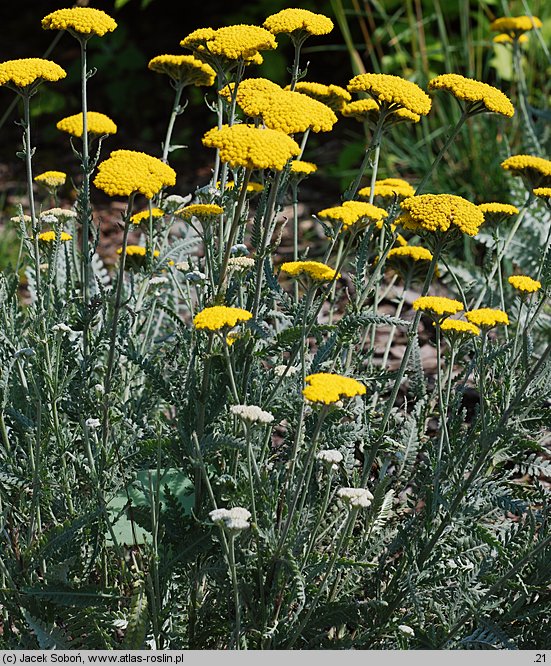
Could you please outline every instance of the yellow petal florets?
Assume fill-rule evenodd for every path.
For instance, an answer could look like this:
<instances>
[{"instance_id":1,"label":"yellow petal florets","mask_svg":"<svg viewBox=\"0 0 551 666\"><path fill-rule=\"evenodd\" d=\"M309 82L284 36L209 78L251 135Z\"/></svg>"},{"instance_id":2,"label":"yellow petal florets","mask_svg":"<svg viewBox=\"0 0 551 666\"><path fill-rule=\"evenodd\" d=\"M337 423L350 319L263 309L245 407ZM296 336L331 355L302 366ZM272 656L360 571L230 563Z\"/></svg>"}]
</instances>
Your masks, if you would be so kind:
<instances>
[{"instance_id":1,"label":"yellow petal florets","mask_svg":"<svg viewBox=\"0 0 551 666\"><path fill-rule=\"evenodd\" d=\"M529 185L530 189L551 186L551 161L544 158L521 154L512 156L508 158L501 163L501 167L515 175L521 176Z\"/></svg>"},{"instance_id":2,"label":"yellow petal florets","mask_svg":"<svg viewBox=\"0 0 551 666\"><path fill-rule=\"evenodd\" d=\"M443 332L448 334L455 338L455 334L476 336L480 334L480 329L472 323L461 320L453 319L449 319L449 318L440 323L440 327Z\"/></svg>"},{"instance_id":3,"label":"yellow petal florets","mask_svg":"<svg viewBox=\"0 0 551 666\"><path fill-rule=\"evenodd\" d=\"M150 70L167 75L172 79L182 85L209 86L213 85L217 74L211 66L192 55L159 55L150 60L148 67Z\"/></svg>"},{"instance_id":4,"label":"yellow petal florets","mask_svg":"<svg viewBox=\"0 0 551 666\"><path fill-rule=\"evenodd\" d=\"M431 108L431 101L429 96L418 86L412 82L394 75L380 74L359 74L349 82L348 87L349 92L366 92L377 101L379 105L390 107L397 106L405 109L414 114L421 115L427 115Z\"/></svg>"},{"instance_id":5,"label":"yellow petal florets","mask_svg":"<svg viewBox=\"0 0 551 666\"><path fill-rule=\"evenodd\" d=\"M344 398L350 398L366 394L366 386L354 379L336 374L326 373L317 373L309 375L305 378L307 385L303 390L304 397L311 402L321 403L327 405L335 403Z\"/></svg>"},{"instance_id":6,"label":"yellow petal florets","mask_svg":"<svg viewBox=\"0 0 551 666\"><path fill-rule=\"evenodd\" d=\"M110 157L99 165L97 174L94 180L94 185L110 196L130 196L133 192L138 192L150 199L165 186L174 186L176 181L176 174L174 170L159 159L141 152L126 150L118 150L111 153Z\"/></svg>"},{"instance_id":7,"label":"yellow petal florets","mask_svg":"<svg viewBox=\"0 0 551 666\"><path fill-rule=\"evenodd\" d=\"M376 180L374 188L374 196L379 196L385 198L401 197L404 198L414 196L415 189L406 181L398 178L388 178L386 179ZM359 190L358 195L364 198L369 198L371 193L371 187L366 187Z\"/></svg>"},{"instance_id":8,"label":"yellow petal florets","mask_svg":"<svg viewBox=\"0 0 551 666\"><path fill-rule=\"evenodd\" d=\"M534 189L533 190L533 194L538 197L543 198L551 198L551 187L538 187Z\"/></svg>"},{"instance_id":9,"label":"yellow petal florets","mask_svg":"<svg viewBox=\"0 0 551 666\"><path fill-rule=\"evenodd\" d=\"M294 261L292 262L286 262L281 265L281 271L293 277L298 277L305 275L315 282L327 282L341 277L339 272L337 275L336 271L325 264L321 262L313 261Z\"/></svg>"},{"instance_id":10,"label":"yellow petal florets","mask_svg":"<svg viewBox=\"0 0 551 666\"><path fill-rule=\"evenodd\" d=\"M349 92L343 88L339 86L331 84L327 85L314 82L299 81L295 87L295 91L306 95L329 106L334 112L341 111L345 104L351 100L351 96Z\"/></svg>"},{"instance_id":11,"label":"yellow petal florets","mask_svg":"<svg viewBox=\"0 0 551 666\"><path fill-rule=\"evenodd\" d=\"M51 61L39 58L28 58L24 59L12 60L0 63L0 85L10 85L20 88L25 88L32 84L38 83L45 80L54 82L59 80L65 78L66 74L65 70L55 63Z\"/></svg>"},{"instance_id":12,"label":"yellow petal florets","mask_svg":"<svg viewBox=\"0 0 551 666\"><path fill-rule=\"evenodd\" d=\"M541 287L541 282L532 278L528 276L520 275L515 275L508 278L508 282L517 290L523 293L533 293L538 291Z\"/></svg>"},{"instance_id":13,"label":"yellow petal florets","mask_svg":"<svg viewBox=\"0 0 551 666\"><path fill-rule=\"evenodd\" d=\"M342 223L343 230L346 230L361 222L380 222L389 215L386 211L366 202L352 201L346 201L341 206L337 206L324 209L317 213L317 217L321 219L327 219L332 221Z\"/></svg>"},{"instance_id":14,"label":"yellow petal florets","mask_svg":"<svg viewBox=\"0 0 551 666\"><path fill-rule=\"evenodd\" d=\"M360 122L366 121L372 124L376 124L379 118L381 107L374 99L360 99L348 103L343 106L341 110L342 116L353 118ZM388 124L396 124L404 121L419 122L421 117L420 115L402 107L397 106L390 109L386 109L386 118L385 122Z\"/></svg>"},{"instance_id":15,"label":"yellow petal florets","mask_svg":"<svg viewBox=\"0 0 551 666\"><path fill-rule=\"evenodd\" d=\"M89 134L96 134L97 136L115 134L117 131L117 126L107 115L97 112L87 111L87 129ZM68 133L77 137L82 137L83 131L83 114L79 113L62 119L56 125L57 129Z\"/></svg>"},{"instance_id":16,"label":"yellow petal florets","mask_svg":"<svg viewBox=\"0 0 551 666\"><path fill-rule=\"evenodd\" d=\"M494 217L503 218L510 217L519 213L518 208L512 205L495 202L479 204L478 207L483 213L486 221L488 219L493 219Z\"/></svg>"},{"instance_id":17,"label":"yellow petal florets","mask_svg":"<svg viewBox=\"0 0 551 666\"><path fill-rule=\"evenodd\" d=\"M484 215L478 207L459 196L446 194L426 194L407 198L399 204L404 212L397 220L406 228L414 231L445 232L449 230L452 225L468 235L473 236L477 234L480 227L484 221Z\"/></svg>"},{"instance_id":18,"label":"yellow petal florets","mask_svg":"<svg viewBox=\"0 0 551 666\"><path fill-rule=\"evenodd\" d=\"M503 310L488 308L480 308L482 309L473 310L465 313L466 319L471 323L483 329L487 329L492 328L498 325L508 325L509 323L508 315Z\"/></svg>"},{"instance_id":19,"label":"yellow petal florets","mask_svg":"<svg viewBox=\"0 0 551 666\"><path fill-rule=\"evenodd\" d=\"M428 84L428 88L432 90L446 90L460 100L467 102L467 108L471 113L484 111L493 112L511 118L514 114L514 108L508 97L498 89L485 83L470 79L457 74L444 74L431 79Z\"/></svg>"},{"instance_id":20,"label":"yellow petal florets","mask_svg":"<svg viewBox=\"0 0 551 666\"><path fill-rule=\"evenodd\" d=\"M290 166L290 170L291 174L295 174L303 176L311 175L317 171L317 167L314 163L297 160L293 160Z\"/></svg>"},{"instance_id":21,"label":"yellow petal florets","mask_svg":"<svg viewBox=\"0 0 551 666\"><path fill-rule=\"evenodd\" d=\"M143 221L149 221L150 216L154 219L161 219L164 215L164 211L159 208L154 207L151 210L147 209L139 212L131 216L130 220L134 225L138 225Z\"/></svg>"},{"instance_id":22,"label":"yellow petal florets","mask_svg":"<svg viewBox=\"0 0 551 666\"><path fill-rule=\"evenodd\" d=\"M54 189L60 187L64 185L66 181L66 173L58 171L46 171L34 177L35 181L44 185L49 188Z\"/></svg>"},{"instance_id":23,"label":"yellow petal florets","mask_svg":"<svg viewBox=\"0 0 551 666\"><path fill-rule=\"evenodd\" d=\"M38 234L38 239L43 242L50 243L54 242L57 237L57 233L54 231L46 231ZM59 236L60 241L64 242L72 240L72 236L67 233L62 231Z\"/></svg>"},{"instance_id":24,"label":"yellow petal florets","mask_svg":"<svg viewBox=\"0 0 551 666\"><path fill-rule=\"evenodd\" d=\"M43 29L68 30L83 35L93 35L102 36L116 29L117 23L107 14L101 10L85 7L73 7L75 8L60 9L49 14L41 20Z\"/></svg>"},{"instance_id":25,"label":"yellow petal florets","mask_svg":"<svg viewBox=\"0 0 551 666\"><path fill-rule=\"evenodd\" d=\"M193 321L196 329L203 330L216 331L227 327L231 328L235 327L238 323L246 322L252 318L252 313L244 309L225 306L212 306L204 309L195 316Z\"/></svg>"},{"instance_id":26,"label":"yellow petal florets","mask_svg":"<svg viewBox=\"0 0 551 666\"><path fill-rule=\"evenodd\" d=\"M413 302L412 307L416 310L420 310L427 313L440 316L447 316L455 314L463 310L463 304L457 300L444 297L425 296L417 299Z\"/></svg>"},{"instance_id":27,"label":"yellow petal florets","mask_svg":"<svg viewBox=\"0 0 551 666\"><path fill-rule=\"evenodd\" d=\"M216 30L209 28L196 30L180 42L181 46L194 50L201 55L220 56L230 60L236 60L241 59L246 60L253 59L259 55L258 51L275 49L277 44L271 32L257 26L239 24L220 28Z\"/></svg>"},{"instance_id":28,"label":"yellow petal florets","mask_svg":"<svg viewBox=\"0 0 551 666\"><path fill-rule=\"evenodd\" d=\"M189 220L193 217L196 217L200 219L206 219L219 216L224 213L224 208L215 204L192 204L176 211L175 215L185 220Z\"/></svg>"},{"instance_id":29,"label":"yellow petal florets","mask_svg":"<svg viewBox=\"0 0 551 666\"><path fill-rule=\"evenodd\" d=\"M429 262L432 261L433 257L432 253L426 248L418 246L410 246L405 246L394 248L390 250L387 256L387 260L391 263L397 260L409 259L416 262L421 261L425 261Z\"/></svg>"},{"instance_id":30,"label":"yellow petal florets","mask_svg":"<svg viewBox=\"0 0 551 666\"><path fill-rule=\"evenodd\" d=\"M490 28L492 31L506 34L513 39L518 37L522 34L535 28L539 30L542 26L542 22L537 16L518 16L516 17L502 17L495 20L490 24Z\"/></svg>"},{"instance_id":31,"label":"yellow petal florets","mask_svg":"<svg viewBox=\"0 0 551 666\"><path fill-rule=\"evenodd\" d=\"M268 17L263 24L265 28L274 34L285 33L291 34L297 32L303 32L312 35L321 35L328 34L333 28L333 22L326 16L303 9L292 8L288 8Z\"/></svg>"},{"instance_id":32,"label":"yellow petal florets","mask_svg":"<svg viewBox=\"0 0 551 666\"><path fill-rule=\"evenodd\" d=\"M230 126L224 125L220 128L214 128L206 132L203 138L203 144L208 147L219 149L221 161L229 163L232 167L243 166L250 169L271 169L279 171L284 168L289 159L300 154L300 148L296 142L285 134L276 130L264 128L259 128L243 124Z\"/></svg>"}]
</instances>

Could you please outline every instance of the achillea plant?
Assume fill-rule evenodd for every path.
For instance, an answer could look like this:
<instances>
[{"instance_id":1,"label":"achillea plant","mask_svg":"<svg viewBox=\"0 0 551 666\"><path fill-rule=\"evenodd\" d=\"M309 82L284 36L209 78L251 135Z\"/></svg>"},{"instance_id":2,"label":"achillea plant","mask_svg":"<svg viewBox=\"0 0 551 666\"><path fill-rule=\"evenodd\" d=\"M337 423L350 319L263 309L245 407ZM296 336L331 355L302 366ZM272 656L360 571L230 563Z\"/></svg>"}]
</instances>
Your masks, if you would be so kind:
<instances>
[{"instance_id":1,"label":"achillea plant","mask_svg":"<svg viewBox=\"0 0 551 666\"><path fill-rule=\"evenodd\" d=\"M347 87L301 81L302 45L332 31L332 18L291 7L267 18L263 24L196 29L180 43L194 55L160 55L149 61L149 75L165 74L176 94L156 154L126 148L105 154L104 138L118 129L107 116L88 111L87 42L94 37L108 40L116 22L102 11L73 7L44 17L43 28L68 31L81 46L81 112L57 123L73 137L73 172L46 171L33 179L30 101L39 84L63 86L64 71L53 62L32 58L0 64L0 84L9 86L23 99L23 145L29 202L11 218L20 235L16 265L0 275L0 647L86 649L455 649L486 647L543 650L549 643L551 547L548 486L551 384L549 162L526 146L510 124L517 101L484 82L449 73L432 79L429 89L449 92L462 108L441 149L432 154L430 132L409 149L433 156L422 173L393 152L396 133L421 126L446 95L431 96L411 79L388 74L357 74ZM487 192L423 192L465 122L475 116L478 129L497 121L515 155L499 157L500 201L485 203ZM321 191L325 144L339 114L363 121L368 138L363 162L346 192L315 207L319 234L306 235L299 203L309 185ZM212 122L202 141L213 170L194 192L181 192L176 171L168 164L174 127L185 106L181 100L191 85L216 87ZM95 252L104 229L95 229L92 214L99 192L123 200L122 241L111 268ZM295 46L289 81L275 82L248 74L277 43L274 34ZM79 189L74 207L58 203L56 190L73 177ZM543 231L537 248L518 242L527 223ZM527 23L493 25L517 43ZM55 204L35 205L34 180L46 187ZM378 173L397 163L403 172ZM308 141L318 131L316 152Z\"/></svg>"}]
</instances>

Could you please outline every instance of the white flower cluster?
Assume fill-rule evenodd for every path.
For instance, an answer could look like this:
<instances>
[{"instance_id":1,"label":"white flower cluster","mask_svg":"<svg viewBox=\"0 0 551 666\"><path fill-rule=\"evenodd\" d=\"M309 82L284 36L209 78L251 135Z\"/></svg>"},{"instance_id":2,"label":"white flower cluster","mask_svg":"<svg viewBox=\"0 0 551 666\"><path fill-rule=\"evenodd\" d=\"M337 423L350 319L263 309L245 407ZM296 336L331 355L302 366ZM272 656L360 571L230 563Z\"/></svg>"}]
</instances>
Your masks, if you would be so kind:
<instances>
[{"instance_id":1,"label":"white flower cluster","mask_svg":"<svg viewBox=\"0 0 551 666\"><path fill-rule=\"evenodd\" d=\"M250 528L250 522L251 514L247 509L240 507L235 507L231 509L216 509L210 512L209 516L212 522L217 525L230 531L236 532L240 532Z\"/></svg>"},{"instance_id":2,"label":"white flower cluster","mask_svg":"<svg viewBox=\"0 0 551 666\"><path fill-rule=\"evenodd\" d=\"M253 268L255 265L255 261L252 257L240 256L231 257L228 262L228 270L237 271L244 271Z\"/></svg>"},{"instance_id":3,"label":"white flower cluster","mask_svg":"<svg viewBox=\"0 0 551 666\"><path fill-rule=\"evenodd\" d=\"M269 412L263 410L259 407L254 405L234 405L230 407L231 413L250 423L270 424L274 420L274 416Z\"/></svg>"},{"instance_id":4,"label":"white flower cluster","mask_svg":"<svg viewBox=\"0 0 551 666\"><path fill-rule=\"evenodd\" d=\"M56 208L52 208L42 212L40 216L42 223L54 224L58 222L63 222L77 218L77 214L75 211L68 209Z\"/></svg>"},{"instance_id":5,"label":"white flower cluster","mask_svg":"<svg viewBox=\"0 0 551 666\"><path fill-rule=\"evenodd\" d=\"M285 373L287 377L293 376L298 372L299 368L295 366L288 367L287 365L278 365L273 368L275 376L282 377Z\"/></svg>"},{"instance_id":6,"label":"white flower cluster","mask_svg":"<svg viewBox=\"0 0 551 666\"><path fill-rule=\"evenodd\" d=\"M182 207L186 205L191 199L193 195L188 195L184 197L177 195L170 195L165 198L162 204L162 208L164 212L170 214L174 213L177 209Z\"/></svg>"},{"instance_id":7,"label":"white flower cluster","mask_svg":"<svg viewBox=\"0 0 551 666\"><path fill-rule=\"evenodd\" d=\"M321 451L316 454L316 459L325 464L333 470L337 470L339 465L343 459L343 455L339 451L335 450L324 450L326 451Z\"/></svg>"},{"instance_id":8,"label":"white flower cluster","mask_svg":"<svg viewBox=\"0 0 551 666\"><path fill-rule=\"evenodd\" d=\"M152 285L167 284L169 281L167 277L163 276L153 276L149 281L149 285L152 286Z\"/></svg>"},{"instance_id":9,"label":"white flower cluster","mask_svg":"<svg viewBox=\"0 0 551 666\"><path fill-rule=\"evenodd\" d=\"M356 488L345 487L339 489L336 495L351 507L356 508L365 508L369 507L373 499L373 496L368 489Z\"/></svg>"}]
</instances>

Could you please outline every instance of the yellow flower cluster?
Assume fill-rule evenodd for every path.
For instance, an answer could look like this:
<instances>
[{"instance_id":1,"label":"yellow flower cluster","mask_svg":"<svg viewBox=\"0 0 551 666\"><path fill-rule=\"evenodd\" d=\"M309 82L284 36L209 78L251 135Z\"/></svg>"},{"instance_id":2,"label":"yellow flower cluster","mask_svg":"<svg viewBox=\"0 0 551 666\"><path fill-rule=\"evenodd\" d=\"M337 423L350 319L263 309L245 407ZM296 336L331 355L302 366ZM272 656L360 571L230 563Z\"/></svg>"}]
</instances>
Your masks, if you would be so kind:
<instances>
[{"instance_id":1,"label":"yellow flower cluster","mask_svg":"<svg viewBox=\"0 0 551 666\"><path fill-rule=\"evenodd\" d=\"M449 319L449 318L440 323L440 327L443 332L450 334L451 337L455 337L454 334L467 335L471 335L476 336L480 334L480 329L472 323L454 319Z\"/></svg>"},{"instance_id":2,"label":"yellow flower cluster","mask_svg":"<svg viewBox=\"0 0 551 666\"><path fill-rule=\"evenodd\" d=\"M254 193L260 192L265 188L261 183L253 182L248 182L246 190L248 192L256 192ZM231 180L226 183L225 189L230 191L235 189L235 181ZM219 189L221 185L221 182L217 180L216 187Z\"/></svg>"},{"instance_id":3,"label":"yellow flower cluster","mask_svg":"<svg viewBox=\"0 0 551 666\"><path fill-rule=\"evenodd\" d=\"M97 174L94 180L94 185L110 196L130 196L133 192L138 192L150 199L165 186L174 186L176 181L176 174L174 170L157 158L153 157L141 152L126 150L118 150L111 153L110 157L99 165Z\"/></svg>"},{"instance_id":4,"label":"yellow flower cluster","mask_svg":"<svg viewBox=\"0 0 551 666\"><path fill-rule=\"evenodd\" d=\"M10 84L19 88L25 88L30 85L45 80L54 82L59 80L65 78L66 74L65 70L55 63L51 61L39 58L27 58L7 61L0 63L0 85L8 85Z\"/></svg>"},{"instance_id":5,"label":"yellow flower cluster","mask_svg":"<svg viewBox=\"0 0 551 666\"><path fill-rule=\"evenodd\" d=\"M387 255L387 259L391 264L396 260L410 259L416 262L423 261L431 262L433 258L432 254L428 249L418 246L410 246L409 245L391 249Z\"/></svg>"},{"instance_id":6,"label":"yellow flower cluster","mask_svg":"<svg viewBox=\"0 0 551 666\"><path fill-rule=\"evenodd\" d=\"M334 112L341 111L347 102L350 102L351 96L349 92L342 87L332 84L328 85L314 82L299 81L295 87L295 91L306 95L329 106Z\"/></svg>"},{"instance_id":7,"label":"yellow flower cluster","mask_svg":"<svg viewBox=\"0 0 551 666\"><path fill-rule=\"evenodd\" d=\"M113 134L117 133L117 126L107 115L97 112L87 111L87 129L89 134L94 134L99 136ZM83 112L64 118L56 124L58 130L63 131L80 138L83 133Z\"/></svg>"},{"instance_id":8,"label":"yellow flower cluster","mask_svg":"<svg viewBox=\"0 0 551 666\"><path fill-rule=\"evenodd\" d=\"M472 105L477 105L477 111L481 103L487 111L497 113L506 117L512 117L514 114L514 108L508 97L498 89L488 84L464 77L457 74L444 74L431 79L428 84L428 88L432 90L446 90L460 100L467 102L467 110L472 110Z\"/></svg>"},{"instance_id":9,"label":"yellow flower cluster","mask_svg":"<svg viewBox=\"0 0 551 666\"><path fill-rule=\"evenodd\" d=\"M154 57L148 64L149 69L158 73L166 74L175 81L184 86L192 85L199 86L212 86L216 77L216 73L211 66L192 55L170 55L166 54Z\"/></svg>"},{"instance_id":10,"label":"yellow flower cluster","mask_svg":"<svg viewBox=\"0 0 551 666\"><path fill-rule=\"evenodd\" d=\"M457 300L444 297L424 296L415 300L412 305L414 309L440 316L447 316L455 314L463 310L463 304Z\"/></svg>"},{"instance_id":11,"label":"yellow flower cluster","mask_svg":"<svg viewBox=\"0 0 551 666\"><path fill-rule=\"evenodd\" d=\"M492 220L496 217L502 219L518 214L519 212L518 208L512 205L494 202L479 204L478 208L484 213L485 221Z\"/></svg>"},{"instance_id":12,"label":"yellow flower cluster","mask_svg":"<svg viewBox=\"0 0 551 666\"><path fill-rule=\"evenodd\" d=\"M498 325L508 325L509 323L508 315L503 311L498 309L484 308L474 310L465 313L466 319L471 323L483 329L487 329L492 328Z\"/></svg>"},{"instance_id":13,"label":"yellow flower cluster","mask_svg":"<svg viewBox=\"0 0 551 666\"><path fill-rule=\"evenodd\" d=\"M421 115L427 115L431 108L431 101L429 96L417 85L398 76L383 74L361 74L354 77L348 84L348 91L353 92L366 92L381 105L388 107L398 106L405 109L414 114Z\"/></svg>"},{"instance_id":14,"label":"yellow flower cluster","mask_svg":"<svg viewBox=\"0 0 551 666\"><path fill-rule=\"evenodd\" d=\"M190 220L192 216L202 219L206 219L224 214L224 208L215 204L192 204L176 211L175 215L185 220Z\"/></svg>"},{"instance_id":15,"label":"yellow flower cluster","mask_svg":"<svg viewBox=\"0 0 551 666\"><path fill-rule=\"evenodd\" d=\"M534 189L533 190L533 194L538 197L545 198L551 198L551 187L539 187Z\"/></svg>"},{"instance_id":16,"label":"yellow flower cluster","mask_svg":"<svg viewBox=\"0 0 551 666\"><path fill-rule=\"evenodd\" d=\"M405 198L414 196L415 189L406 181L398 178L387 178L387 179L376 180L374 187L374 196L379 196L385 198L401 197ZM364 198L369 198L371 193L371 187L366 187L359 190L358 195Z\"/></svg>"},{"instance_id":17,"label":"yellow flower cluster","mask_svg":"<svg viewBox=\"0 0 551 666\"><path fill-rule=\"evenodd\" d=\"M130 220L134 225L138 225L143 221L149 221L150 217L150 212L148 208L131 216ZM159 208L155 207L151 209L151 217L154 219L161 219L164 215L164 211Z\"/></svg>"},{"instance_id":18,"label":"yellow flower cluster","mask_svg":"<svg viewBox=\"0 0 551 666\"><path fill-rule=\"evenodd\" d=\"M328 219L337 222L342 223L343 229L346 230L361 222L373 221L382 223L382 220L388 216L387 211L366 202L352 201L347 201L340 205L321 210L317 213L317 217L323 219Z\"/></svg>"},{"instance_id":19,"label":"yellow flower cluster","mask_svg":"<svg viewBox=\"0 0 551 666\"><path fill-rule=\"evenodd\" d=\"M303 9L291 8L287 8L268 17L263 24L265 28L274 34L285 33L291 34L297 32L303 32L312 35L321 35L328 34L333 28L333 22L328 17Z\"/></svg>"},{"instance_id":20,"label":"yellow flower cluster","mask_svg":"<svg viewBox=\"0 0 551 666\"><path fill-rule=\"evenodd\" d=\"M195 316L193 321L196 328L202 330L217 331L226 328L233 328L239 323L246 322L252 318L252 313L244 309L225 306L212 306L204 309Z\"/></svg>"},{"instance_id":21,"label":"yellow flower cluster","mask_svg":"<svg viewBox=\"0 0 551 666\"><path fill-rule=\"evenodd\" d=\"M243 81L238 88L236 98L237 103L247 116L261 118L266 127L289 134L300 133L310 129L315 132L330 131L337 120L336 115L328 106L304 94L284 89L268 80L251 78ZM228 100L231 99L231 87L226 85L219 93Z\"/></svg>"},{"instance_id":22,"label":"yellow flower cluster","mask_svg":"<svg viewBox=\"0 0 551 666\"><path fill-rule=\"evenodd\" d=\"M521 154L512 156L508 158L501 163L502 168L524 178L530 185L530 189L534 189L540 187L546 187L551 186L551 161L544 158Z\"/></svg>"},{"instance_id":23,"label":"yellow flower cluster","mask_svg":"<svg viewBox=\"0 0 551 666\"><path fill-rule=\"evenodd\" d=\"M93 35L102 36L116 29L117 23L107 14L101 10L85 7L73 7L75 8L60 9L49 14L42 19L42 27L45 29L66 30L84 35Z\"/></svg>"},{"instance_id":24,"label":"yellow flower cluster","mask_svg":"<svg viewBox=\"0 0 551 666\"><path fill-rule=\"evenodd\" d=\"M523 293L533 293L538 291L541 287L541 282L532 278L528 276L520 275L515 275L508 278L508 282L517 290Z\"/></svg>"},{"instance_id":25,"label":"yellow flower cluster","mask_svg":"<svg viewBox=\"0 0 551 666\"><path fill-rule=\"evenodd\" d=\"M459 196L446 194L424 194L405 199L400 205L404 213L397 219L404 227L415 232L424 231L436 231L447 232L453 224L462 232L470 236L476 235L484 221L484 215L478 207Z\"/></svg>"},{"instance_id":26,"label":"yellow flower cluster","mask_svg":"<svg viewBox=\"0 0 551 666\"><path fill-rule=\"evenodd\" d=\"M58 171L46 171L34 177L35 181L44 185L49 188L54 189L60 187L65 184L66 180L66 173Z\"/></svg>"},{"instance_id":27,"label":"yellow flower cluster","mask_svg":"<svg viewBox=\"0 0 551 666\"><path fill-rule=\"evenodd\" d=\"M303 176L311 175L317 171L317 167L314 163L298 160L292 160L290 167L290 173Z\"/></svg>"},{"instance_id":28,"label":"yellow flower cluster","mask_svg":"<svg viewBox=\"0 0 551 666\"><path fill-rule=\"evenodd\" d=\"M231 167L242 166L251 169L271 169L279 171L283 170L288 160L300 154L300 148L296 142L285 134L276 130L265 128L259 128L243 124L230 126L224 125L220 128L214 128L206 132L203 138L203 144L208 147L219 149L221 161L229 163Z\"/></svg>"},{"instance_id":29,"label":"yellow flower cluster","mask_svg":"<svg viewBox=\"0 0 551 666\"><path fill-rule=\"evenodd\" d=\"M350 102L344 105L341 110L343 116L353 118L360 122L367 121L372 124L376 124L379 117L380 109L380 105L373 99L361 99ZM420 115L412 112L406 108L396 107L387 111L386 122L390 124L396 124L403 121L420 122Z\"/></svg>"},{"instance_id":30,"label":"yellow flower cluster","mask_svg":"<svg viewBox=\"0 0 551 666\"><path fill-rule=\"evenodd\" d=\"M126 251L125 253L127 257L136 257L138 258L146 256L147 250L145 247L131 244L126 246ZM158 257L160 253L156 249L153 254L154 257ZM117 254L120 255L122 254L122 248L117 248Z\"/></svg>"},{"instance_id":31,"label":"yellow flower cluster","mask_svg":"<svg viewBox=\"0 0 551 666\"><path fill-rule=\"evenodd\" d=\"M305 398L311 402L321 403L327 405L335 403L344 398L350 398L366 394L366 386L354 379L336 374L328 373L315 373L304 378L308 385L304 388L302 392Z\"/></svg>"},{"instance_id":32,"label":"yellow flower cluster","mask_svg":"<svg viewBox=\"0 0 551 666\"><path fill-rule=\"evenodd\" d=\"M239 24L220 28L216 30L209 28L196 30L180 42L181 46L195 50L201 54L209 54L213 56L221 56L229 60L254 60L258 65L262 60L258 51L275 49L277 44L271 32L257 26Z\"/></svg>"},{"instance_id":33,"label":"yellow flower cluster","mask_svg":"<svg viewBox=\"0 0 551 666\"><path fill-rule=\"evenodd\" d=\"M522 34L535 28L539 29L543 26L541 20L535 16L518 16L516 17L502 17L495 20L490 24L490 29L495 32L503 33L514 39L522 35Z\"/></svg>"},{"instance_id":34,"label":"yellow flower cluster","mask_svg":"<svg viewBox=\"0 0 551 666\"><path fill-rule=\"evenodd\" d=\"M57 233L54 231L47 231L39 233L38 238L41 242L51 243L55 241L57 237ZM72 240L72 236L67 233L62 231L59 237L60 241L64 242Z\"/></svg>"},{"instance_id":35,"label":"yellow flower cluster","mask_svg":"<svg viewBox=\"0 0 551 666\"><path fill-rule=\"evenodd\" d=\"M293 277L297 277L305 275L315 282L325 282L340 278L342 276L324 263L315 261L294 261L292 262L286 262L281 265L281 271Z\"/></svg>"},{"instance_id":36,"label":"yellow flower cluster","mask_svg":"<svg viewBox=\"0 0 551 666\"><path fill-rule=\"evenodd\" d=\"M514 38L509 35L504 33L502 33L495 36L492 41L498 44L504 44L510 45L514 43L515 39L517 40L519 44L526 44L529 40L527 35L523 33Z\"/></svg>"}]
</instances>

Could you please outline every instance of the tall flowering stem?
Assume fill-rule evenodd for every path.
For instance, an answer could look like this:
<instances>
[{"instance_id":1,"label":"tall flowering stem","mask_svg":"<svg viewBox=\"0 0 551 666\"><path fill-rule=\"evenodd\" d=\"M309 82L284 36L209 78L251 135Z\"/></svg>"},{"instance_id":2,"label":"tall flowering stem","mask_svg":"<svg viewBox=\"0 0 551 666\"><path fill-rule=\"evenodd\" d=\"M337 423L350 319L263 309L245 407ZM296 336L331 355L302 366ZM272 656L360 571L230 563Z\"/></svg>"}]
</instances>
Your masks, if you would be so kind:
<instances>
[{"instance_id":1,"label":"tall flowering stem","mask_svg":"<svg viewBox=\"0 0 551 666\"><path fill-rule=\"evenodd\" d=\"M171 113L163 145L162 161L168 164L168 157L170 150L171 140L174 127L177 116L181 114L183 110L180 104L182 94L185 84L180 81L174 81L173 84L175 94Z\"/></svg>"},{"instance_id":2,"label":"tall flowering stem","mask_svg":"<svg viewBox=\"0 0 551 666\"><path fill-rule=\"evenodd\" d=\"M373 170L371 180L371 186L370 203L373 203L374 191L374 186L376 179L380 154L381 143L384 131L384 124L386 117L386 112L381 109L371 142L367 148L361 165L357 175L354 181L344 195L344 200L352 200L356 195L365 172L369 164L373 164Z\"/></svg>"},{"instance_id":3,"label":"tall flowering stem","mask_svg":"<svg viewBox=\"0 0 551 666\"><path fill-rule=\"evenodd\" d=\"M105 450L108 438L109 430L109 404L114 364L118 323L122 302L122 298L124 279L124 274L126 259L126 251L135 194L131 194L129 199L124 217L124 226L123 237L116 292L112 316L108 358L104 381L103 415L102 432L102 439L104 450Z\"/></svg>"},{"instance_id":4,"label":"tall flowering stem","mask_svg":"<svg viewBox=\"0 0 551 666\"><path fill-rule=\"evenodd\" d=\"M82 255L81 259L82 265L82 292L83 306L87 307L89 300L90 267L89 244L89 225L91 212L90 207L90 178L91 172L89 154L87 107L87 81L90 75L87 68L87 44L89 37L78 33L73 33L79 41L81 50L81 95L83 128L82 129L82 159L83 181L82 185L83 193L82 199L84 208L81 212L82 216L82 236L81 243ZM83 338L84 357L87 357L88 333L86 328Z\"/></svg>"}]
</instances>

